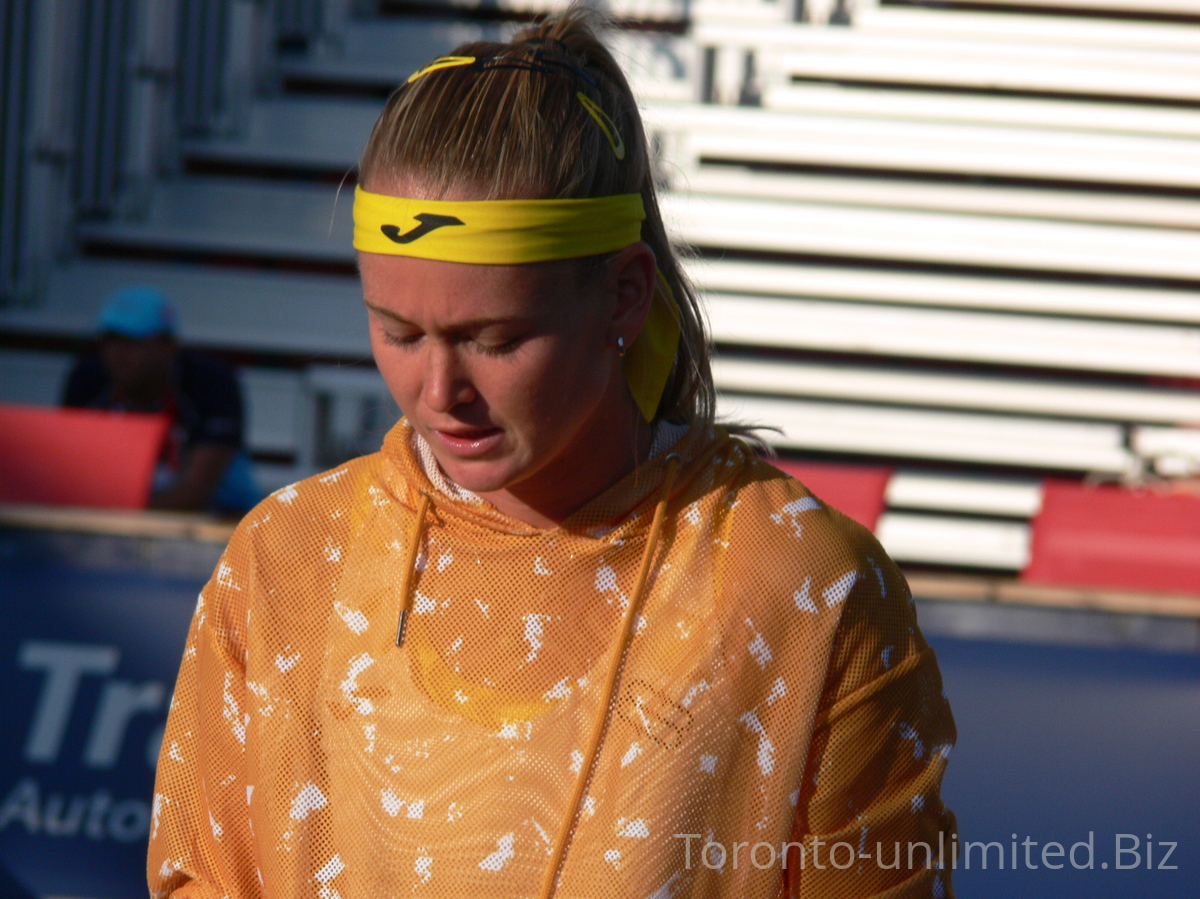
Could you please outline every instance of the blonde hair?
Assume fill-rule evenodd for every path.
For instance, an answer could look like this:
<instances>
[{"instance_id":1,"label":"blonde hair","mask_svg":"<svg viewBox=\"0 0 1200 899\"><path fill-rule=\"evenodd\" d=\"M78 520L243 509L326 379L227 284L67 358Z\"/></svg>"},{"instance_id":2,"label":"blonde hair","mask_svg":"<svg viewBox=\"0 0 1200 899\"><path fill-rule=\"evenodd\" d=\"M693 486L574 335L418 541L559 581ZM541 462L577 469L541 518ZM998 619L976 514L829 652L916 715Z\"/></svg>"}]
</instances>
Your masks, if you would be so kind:
<instances>
[{"instance_id":1,"label":"blonde hair","mask_svg":"<svg viewBox=\"0 0 1200 899\"><path fill-rule=\"evenodd\" d=\"M469 191L471 199L575 199L640 192L646 211L641 238L652 248L659 268L672 288L679 309L681 337L675 361L655 418L707 429L714 423L715 392L709 359L710 343L698 297L683 272L665 230L659 210L644 128L630 87L616 61L598 37L603 20L593 11L577 5L520 31L510 43L470 42L453 49L452 55L476 57L477 65L434 69L394 91L372 130L359 166L359 180L367 189L378 190L399 184L426 192L429 200ZM581 91L615 126L617 135L609 135L576 95ZM591 273L609 257L586 259L583 272ZM624 157L618 160L613 140L624 142Z\"/></svg>"}]
</instances>

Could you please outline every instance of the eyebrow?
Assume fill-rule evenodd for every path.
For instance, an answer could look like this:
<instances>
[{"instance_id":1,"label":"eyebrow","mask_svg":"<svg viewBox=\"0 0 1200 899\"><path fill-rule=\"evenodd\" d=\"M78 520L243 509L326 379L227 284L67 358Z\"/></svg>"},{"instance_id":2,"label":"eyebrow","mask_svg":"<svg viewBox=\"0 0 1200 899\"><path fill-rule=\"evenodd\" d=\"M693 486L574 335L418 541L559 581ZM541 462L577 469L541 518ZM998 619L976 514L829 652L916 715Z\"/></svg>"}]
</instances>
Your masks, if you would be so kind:
<instances>
[{"instance_id":1,"label":"eyebrow","mask_svg":"<svg viewBox=\"0 0 1200 899\"><path fill-rule=\"evenodd\" d=\"M400 324L412 324L412 323L395 313L389 310L371 303L370 301L364 300L364 304L371 312Z\"/></svg>"},{"instance_id":2,"label":"eyebrow","mask_svg":"<svg viewBox=\"0 0 1200 899\"><path fill-rule=\"evenodd\" d=\"M525 320L516 318L478 318L456 323L452 330L456 332L471 331L494 325L511 323ZM374 304L364 298L364 303L369 310L377 315L400 325L416 327L414 323L392 311Z\"/></svg>"}]
</instances>

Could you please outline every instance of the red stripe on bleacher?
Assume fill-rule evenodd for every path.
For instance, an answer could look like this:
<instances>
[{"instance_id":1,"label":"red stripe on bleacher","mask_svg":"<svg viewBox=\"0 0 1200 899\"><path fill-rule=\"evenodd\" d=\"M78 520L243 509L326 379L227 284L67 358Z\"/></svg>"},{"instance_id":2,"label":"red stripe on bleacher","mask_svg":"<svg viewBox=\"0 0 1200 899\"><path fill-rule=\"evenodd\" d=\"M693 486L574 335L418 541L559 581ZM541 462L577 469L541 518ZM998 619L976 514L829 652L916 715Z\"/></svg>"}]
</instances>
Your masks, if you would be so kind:
<instances>
[{"instance_id":1,"label":"red stripe on bleacher","mask_svg":"<svg viewBox=\"0 0 1200 899\"><path fill-rule=\"evenodd\" d=\"M1033 522L1031 561L1021 578L1036 583L1192 594L1200 593L1200 496L1131 490L1114 486L1089 487L1075 482L1046 479L1042 509Z\"/></svg>"}]
</instances>

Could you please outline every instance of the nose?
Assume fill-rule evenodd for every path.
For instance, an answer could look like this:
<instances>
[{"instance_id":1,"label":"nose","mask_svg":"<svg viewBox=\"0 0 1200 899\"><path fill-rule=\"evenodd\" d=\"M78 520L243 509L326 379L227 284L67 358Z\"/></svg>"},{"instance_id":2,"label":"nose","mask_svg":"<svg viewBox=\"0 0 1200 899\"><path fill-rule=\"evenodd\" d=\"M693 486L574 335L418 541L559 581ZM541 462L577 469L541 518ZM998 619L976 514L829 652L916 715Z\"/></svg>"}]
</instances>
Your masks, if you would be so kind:
<instances>
[{"instance_id":1,"label":"nose","mask_svg":"<svg viewBox=\"0 0 1200 899\"><path fill-rule=\"evenodd\" d=\"M434 412L446 413L458 406L472 402L477 396L469 371L463 364L460 354L454 346L440 341L430 341L426 346L424 378L422 396L425 405Z\"/></svg>"}]
</instances>

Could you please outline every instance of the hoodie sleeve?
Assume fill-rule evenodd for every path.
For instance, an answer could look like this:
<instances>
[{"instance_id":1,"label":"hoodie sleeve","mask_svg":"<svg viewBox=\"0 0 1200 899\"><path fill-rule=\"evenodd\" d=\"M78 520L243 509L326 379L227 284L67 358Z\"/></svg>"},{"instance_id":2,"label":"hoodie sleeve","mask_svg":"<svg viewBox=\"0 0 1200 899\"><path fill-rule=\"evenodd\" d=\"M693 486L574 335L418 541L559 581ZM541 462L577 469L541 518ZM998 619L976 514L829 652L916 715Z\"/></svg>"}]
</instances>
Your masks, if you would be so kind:
<instances>
[{"instance_id":1,"label":"hoodie sleeve","mask_svg":"<svg viewBox=\"0 0 1200 899\"><path fill-rule=\"evenodd\" d=\"M247 621L254 580L248 536L239 528L196 604L171 705L157 769L148 858L148 877L151 896L157 899L168 897L251 897L260 895L250 830L245 769L245 747L248 723L245 670Z\"/></svg>"},{"instance_id":2,"label":"hoodie sleeve","mask_svg":"<svg viewBox=\"0 0 1200 899\"><path fill-rule=\"evenodd\" d=\"M957 734L934 653L918 630L912 597L902 575L871 538L835 637L796 814L785 876L788 899L850 899L854 897L886 897L890 899L945 899L952 896L950 875L956 820L940 799L941 780Z\"/></svg>"}]
</instances>

